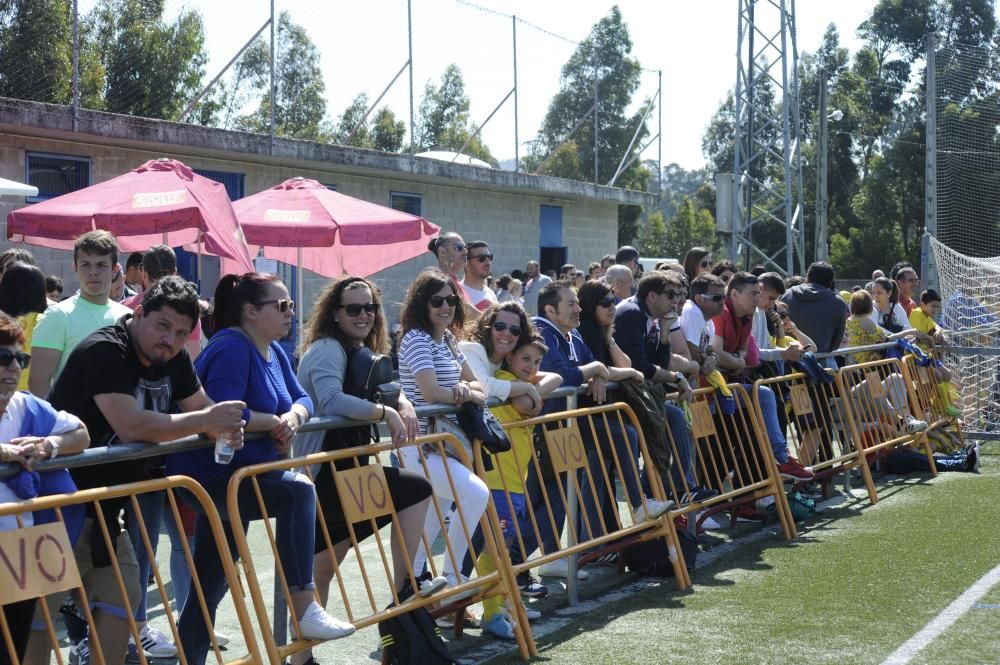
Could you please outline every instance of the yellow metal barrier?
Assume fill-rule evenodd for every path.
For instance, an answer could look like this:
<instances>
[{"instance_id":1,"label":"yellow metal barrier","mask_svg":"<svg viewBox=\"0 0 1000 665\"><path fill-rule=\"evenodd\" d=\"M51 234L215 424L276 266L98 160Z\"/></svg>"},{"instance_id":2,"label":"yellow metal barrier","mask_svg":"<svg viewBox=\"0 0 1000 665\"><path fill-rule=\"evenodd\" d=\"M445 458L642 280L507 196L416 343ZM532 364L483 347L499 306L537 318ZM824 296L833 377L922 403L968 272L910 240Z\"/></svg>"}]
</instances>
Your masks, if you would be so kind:
<instances>
[{"instance_id":1,"label":"yellow metal barrier","mask_svg":"<svg viewBox=\"0 0 1000 665\"><path fill-rule=\"evenodd\" d=\"M233 473L228 489L229 521L235 524L242 522L237 495L243 482L252 484L274 558L263 562L252 558L248 540L240 528L233 531L269 663L280 663L290 655L311 647L317 643L297 639L286 645L279 644L273 634L270 606L261 592L258 569L274 567L277 578L275 583L291 608L291 595L284 571L280 565L275 537L256 477L271 471L303 467L302 472L312 478L311 465L329 465L348 525L350 550L355 556L350 565L331 554L337 544L332 541L321 503L317 501L317 518L339 591L339 601L325 604L332 615L344 616L359 629L396 617L418 607L443 604L435 613L443 613L458 605L467 605L498 594L506 597L516 616L515 637L522 657L527 659L535 650L521 607L518 590L508 569L499 564L495 571L446 588L425 598L417 594L401 602L377 519L389 516L393 534L398 536L397 545L405 563L406 577L412 589L419 589L412 563L415 555L405 545L399 520L381 465L367 465L370 456L395 449L390 442L245 467ZM458 441L449 434L432 434L395 448L398 454L407 448L415 451L421 469L410 469L428 475L427 462L431 455L451 455L469 469L471 463ZM465 526L466 521L462 504L457 503L458 517L463 527L463 535L473 560L483 551L500 562L489 513L477 521L486 536L484 549L477 552L473 546L473 534ZM359 522L370 525L378 557L366 556L354 531ZM433 543L422 537L428 566L433 576L440 575L443 561L431 555ZM353 597L343 580L354 573L353 566L364 583L363 597ZM446 519L447 507L431 500L430 510L442 532L447 533ZM461 570L462 562L453 550L453 544L445 536L443 557L450 560L455 570ZM455 480L445 464L446 480L455 494ZM299 635L298 620L292 613L293 634ZM339 468L337 462L349 461L349 468ZM383 609L379 604L390 599L392 604Z\"/></svg>"},{"instance_id":2,"label":"yellow metal barrier","mask_svg":"<svg viewBox=\"0 0 1000 665\"><path fill-rule=\"evenodd\" d=\"M902 367L910 393L911 402L916 405L917 416L927 421L931 430L954 429L961 445L965 446L965 439L959 419L945 412L949 402L945 396L948 391L939 369L934 366L922 367L913 355L908 355L903 358ZM938 359L941 354L934 353L931 357Z\"/></svg>"},{"instance_id":3,"label":"yellow metal barrier","mask_svg":"<svg viewBox=\"0 0 1000 665\"><path fill-rule=\"evenodd\" d=\"M699 524L710 515L727 510L768 497L773 497L776 511L785 537L791 539L797 535L782 483L757 404L741 384L728 384L737 406L732 414L726 414L718 403L715 388L706 387L695 390L692 402L687 406L691 416L691 437L698 483L718 490L718 495L703 501L692 501L687 481L682 477L679 486L672 477L668 478L668 495L677 505L675 515L699 514ZM679 458L677 444L668 427L667 432L675 462Z\"/></svg>"},{"instance_id":4,"label":"yellow metal barrier","mask_svg":"<svg viewBox=\"0 0 1000 665\"><path fill-rule=\"evenodd\" d=\"M922 448L926 453L933 476L937 473L932 450L925 432L909 431L906 424L908 418L919 418L921 414L916 401L911 404L911 391L899 360L894 358L847 366L839 370L837 380L842 397L839 407L845 415L853 439L863 462L862 467L871 502L877 504L878 496L870 477L869 463L891 453L894 449L911 445Z\"/></svg>"},{"instance_id":5,"label":"yellow metal barrier","mask_svg":"<svg viewBox=\"0 0 1000 665\"><path fill-rule=\"evenodd\" d=\"M786 436L793 452L801 464L813 469L826 494L831 479L834 475L846 472L860 465L861 456L848 427L845 414L840 406L843 396L836 380L836 372L826 369L831 382L823 384L811 384L804 373L797 373L756 381L755 386L755 400L760 409L756 388L760 386L770 387L778 399L778 408L783 410L787 421ZM875 491L870 472L866 468L862 473L869 494Z\"/></svg>"},{"instance_id":6,"label":"yellow metal barrier","mask_svg":"<svg viewBox=\"0 0 1000 665\"><path fill-rule=\"evenodd\" d=\"M114 644L102 644L98 634L86 588L91 575L102 574L104 584L110 584L105 570L90 568L90 548L80 546L96 529L107 552L119 554L110 558L111 585L123 602L129 633L137 645L141 642L134 616L136 609L129 597L138 595L138 589L129 587L118 558L132 554L128 533L122 532L116 548L102 507L125 500L133 510L155 581L178 653L177 658L182 665L187 665L188 659L183 650L176 621L170 610L170 601L137 500L138 495L163 492L170 509L165 519L173 519L179 531L184 532L178 507L178 490L186 491L185 502L195 501L208 518L214 542L222 560L226 580L231 589L240 589L239 575L229 558L222 523L213 503L201 485L187 477L173 476L167 478L38 498L16 503L0 504L0 517L17 515L18 525L24 527L23 513L53 509L57 520L47 524L0 533L0 551L8 562L19 562L13 566L0 566L0 604L37 598L38 611L46 624L44 634L33 635L28 654L37 662L49 662L48 650L54 648L58 665L64 663L53 619L54 610L67 592L71 593L85 616L91 637L88 641L91 661L97 665L104 665L106 648L124 652L127 635ZM234 594L233 600L247 651L245 655L227 659L212 637L212 649L219 664L254 664L262 662L249 614L240 594ZM70 545L65 513L70 506L87 506L93 515L85 522L75 550ZM188 599L199 602L209 635L213 634L200 581L194 568L191 551L185 540L184 552L192 578ZM0 627L11 663L19 663L5 616L0 612ZM142 650L137 652L143 665L149 665ZM78 559L86 566L81 576ZM134 580L139 584L146 584L147 580Z\"/></svg>"},{"instance_id":7,"label":"yellow metal barrier","mask_svg":"<svg viewBox=\"0 0 1000 665\"><path fill-rule=\"evenodd\" d=\"M504 563L516 577L537 566L579 554L581 564L608 552L621 550L633 543L662 538L675 573L677 587L682 590L691 584L670 513L654 519L642 519L643 515L652 516L650 498L662 503L667 497L633 410L622 402L550 414L503 425L508 433L524 427L533 432L533 444L526 450L515 447L507 453L514 464L491 460L495 470L489 473L483 465L489 457L476 445L477 472L495 492L488 508ZM511 520L513 535L505 542L497 508ZM624 515L618 505L616 484L621 485L626 497ZM625 427L633 428L637 445L633 450ZM648 481L650 497L643 491L642 474ZM524 509L518 517L519 496L524 496ZM561 542L564 522L568 543ZM582 510L574 510L582 502Z\"/></svg>"}]
</instances>

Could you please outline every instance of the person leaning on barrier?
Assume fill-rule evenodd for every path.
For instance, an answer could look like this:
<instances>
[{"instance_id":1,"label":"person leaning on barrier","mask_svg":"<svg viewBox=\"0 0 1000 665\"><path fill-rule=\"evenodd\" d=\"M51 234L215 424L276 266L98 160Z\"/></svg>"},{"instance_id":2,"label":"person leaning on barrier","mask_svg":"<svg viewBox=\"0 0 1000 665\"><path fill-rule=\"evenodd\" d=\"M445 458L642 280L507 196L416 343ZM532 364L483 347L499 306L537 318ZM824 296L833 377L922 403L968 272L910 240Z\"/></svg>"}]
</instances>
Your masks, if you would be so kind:
<instances>
[{"instance_id":1,"label":"person leaning on barrier","mask_svg":"<svg viewBox=\"0 0 1000 665\"><path fill-rule=\"evenodd\" d=\"M680 329L676 305L686 299L687 291L681 274L673 272L653 272L640 279L636 295L625 300L616 307L614 317L614 342L630 360L633 367L642 373L646 380L670 386L670 391L677 390L679 401L690 402L692 389L685 375L698 372L697 364L682 355L672 353L670 338L672 331ZM666 421L679 455L672 470L675 486L680 489L686 486L692 501L704 501L718 493L699 485L695 475L693 448L685 415L682 409L668 402L665 406Z\"/></svg>"},{"instance_id":2,"label":"person leaning on barrier","mask_svg":"<svg viewBox=\"0 0 1000 665\"><path fill-rule=\"evenodd\" d=\"M227 515L227 492L231 475L240 467L275 461L287 456L298 428L308 419L313 403L299 384L288 359L278 342L290 332L294 306L287 289L275 275L248 273L241 276L225 275L215 290L216 332L194 365L209 397L245 405L240 413L247 432L266 433L266 437L252 439L238 449L228 463L218 463L210 447L170 455L167 462L167 475L186 474L201 483L218 507L220 515ZM332 640L354 633L354 625L330 617L315 600L312 576L315 535L315 496L313 484L305 475L288 470L272 470L255 475L269 517L276 518L277 554L291 594L290 608L299 622L299 639ZM206 607L213 624L218 606L228 590L225 575L207 516L200 514L195 527L194 571L201 582ZM203 664L211 642L197 595L189 594L177 626L188 663ZM234 561L238 557L231 529L240 527L245 534L250 520L263 519L253 483L247 481L239 486L238 501L243 524L226 524L228 546Z\"/></svg>"},{"instance_id":3,"label":"person leaning on barrier","mask_svg":"<svg viewBox=\"0 0 1000 665\"><path fill-rule=\"evenodd\" d=\"M91 448L106 446L116 442L163 442L201 433L230 435L241 442L242 402L214 403L205 394L183 347L198 314L197 294L193 286L177 277L163 279L147 292L142 305L110 326L102 327L81 341L71 353L50 394L52 406L77 415L90 431ZM119 529L119 515L128 503L128 498L102 501L101 507L115 552L108 552L91 504L75 553L87 597L96 613L95 621L103 653L108 663L122 663L129 639L125 600L121 594L111 562L114 556L124 581L130 607L135 608L139 602L140 582L135 554L128 534ZM71 474L80 490L132 482L141 479L142 459L77 468ZM29 652L33 663L47 663L49 646L44 632L34 631ZM90 652L87 640L74 647L78 659Z\"/></svg>"},{"instance_id":4,"label":"person leaning on barrier","mask_svg":"<svg viewBox=\"0 0 1000 665\"><path fill-rule=\"evenodd\" d=\"M399 348L399 373L405 396L415 406L438 404L460 405L466 402L485 403L485 397L475 374L459 347L456 331L460 333L465 319L457 286L440 270L428 269L420 274L407 292L401 315L404 333ZM401 450L401 458L409 469L427 473L441 515L446 515L453 501L461 506L463 519L452 519L446 536L451 549L445 556L444 573L452 586L463 582L459 568L468 549L468 544L486 508L489 494L485 483L470 469L454 458L443 456L436 451L423 454L426 467L422 465L418 447L410 446ZM423 528L428 543L433 543L441 527L437 510L430 509ZM428 555L421 544L414 562L415 571L422 571ZM421 434L430 433L431 429L426 418L419 418ZM454 421L455 416L440 416Z\"/></svg>"},{"instance_id":5,"label":"person leaning on barrier","mask_svg":"<svg viewBox=\"0 0 1000 665\"><path fill-rule=\"evenodd\" d=\"M752 333L759 349L759 358L762 363L774 363L777 369L773 374L780 375L785 373L784 362L788 361L792 362L800 360L804 352L815 351L815 345L810 339L803 345L797 338L789 338L786 344L778 345L771 341L773 337L779 337L770 333L769 317L781 319L775 308L775 304L785 292L784 281L777 272L764 272L758 278L761 292L758 305L753 314ZM780 337L784 338L784 327L779 327Z\"/></svg>"},{"instance_id":6,"label":"person leaning on barrier","mask_svg":"<svg viewBox=\"0 0 1000 665\"><path fill-rule=\"evenodd\" d=\"M790 317L802 332L815 342L817 353L830 353L839 348L843 339L848 311L847 305L835 290L835 275L833 267L828 263L819 261L812 264L808 268L804 283L792 286L793 277L786 281L786 291L779 300L787 304ZM831 358L826 361L828 367L836 370L836 362Z\"/></svg>"},{"instance_id":7,"label":"person leaning on barrier","mask_svg":"<svg viewBox=\"0 0 1000 665\"><path fill-rule=\"evenodd\" d=\"M754 342L751 331L753 315L759 303L761 292L758 278L747 272L736 272L730 279L722 311L713 320L715 332L711 343L719 359L719 364L729 380L740 381L749 393L753 394L754 386L746 382L744 372L754 361L749 356L750 345ZM789 454L784 430L779 420L774 392L769 386L760 386L756 388L761 414L779 473L783 478L794 481L807 481L815 478L815 473Z\"/></svg>"},{"instance_id":8,"label":"person leaning on barrier","mask_svg":"<svg viewBox=\"0 0 1000 665\"><path fill-rule=\"evenodd\" d=\"M385 420L395 445L412 441L419 433L419 424L413 407L403 394L396 408L371 402L348 391L352 357L363 348L383 354L388 352L387 326L379 289L362 277L347 277L330 283L324 290L314 306L302 345L302 352L297 377L314 404L316 416L339 416L361 421ZM400 529L392 529L393 582L400 591L408 580L408 564L419 546L433 488L417 470L382 467ZM333 558L341 565L352 545L347 520L337 492L331 463L312 466L318 500L333 549L327 549L325 536L317 516L313 573L321 604L326 607L334 571ZM298 434L293 453L298 457L322 451L327 452L368 445L371 441L371 425ZM373 534L371 519L353 524L354 535L359 544ZM420 595L427 595L447 584L447 579L440 578L420 582ZM311 651L307 649L292 656L291 662L296 665L313 662ZM337 470L354 469L353 459L347 458L332 463ZM378 529L391 523L391 514L375 519ZM370 456L358 456L361 466L370 464Z\"/></svg>"},{"instance_id":9,"label":"person leaning on barrier","mask_svg":"<svg viewBox=\"0 0 1000 665\"><path fill-rule=\"evenodd\" d=\"M0 481L0 504L10 504L40 496L73 492L76 488L66 469L37 473L32 470L37 461L81 452L89 443L89 433L77 417L64 411L56 411L46 402L26 392L19 392L17 388L21 374L28 366L31 357L23 351L24 333L17 321L0 311L0 463L19 463L23 469L15 475ZM37 600L33 598L4 606L3 611L18 660L24 657ZM21 524L14 514L0 517L0 531L13 530L56 521L55 511L49 510L20 514ZM76 542L82 526L84 511L83 506L68 506L60 510L71 545ZM0 665L10 663L7 648L0 648Z\"/></svg>"}]
</instances>

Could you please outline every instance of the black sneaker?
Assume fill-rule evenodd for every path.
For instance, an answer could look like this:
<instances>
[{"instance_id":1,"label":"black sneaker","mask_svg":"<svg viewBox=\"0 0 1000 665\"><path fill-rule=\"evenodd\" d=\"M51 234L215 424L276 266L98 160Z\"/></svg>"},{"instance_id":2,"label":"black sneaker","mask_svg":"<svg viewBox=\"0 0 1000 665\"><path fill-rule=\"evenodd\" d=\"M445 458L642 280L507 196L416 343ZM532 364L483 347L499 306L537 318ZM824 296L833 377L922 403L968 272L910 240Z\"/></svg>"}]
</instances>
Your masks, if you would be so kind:
<instances>
[{"instance_id":1,"label":"black sneaker","mask_svg":"<svg viewBox=\"0 0 1000 665\"><path fill-rule=\"evenodd\" d=\"M530 598L542 598L548 596L548 590L546 586L540 583L538 579L529 576L526 583L519 586L521 595Z\"/></svg>"},{"instance_id":2,"label":"black sneaker","mask_svg":"<svg viewBox=\"0 0 1000 665\"><path fill-rule=\"evenodd\" d=\"M690 493L690 502L694 503L707 501L719 495L719 490L703 486L699 486L692 489Z\"/></svg>"}]
</instances>

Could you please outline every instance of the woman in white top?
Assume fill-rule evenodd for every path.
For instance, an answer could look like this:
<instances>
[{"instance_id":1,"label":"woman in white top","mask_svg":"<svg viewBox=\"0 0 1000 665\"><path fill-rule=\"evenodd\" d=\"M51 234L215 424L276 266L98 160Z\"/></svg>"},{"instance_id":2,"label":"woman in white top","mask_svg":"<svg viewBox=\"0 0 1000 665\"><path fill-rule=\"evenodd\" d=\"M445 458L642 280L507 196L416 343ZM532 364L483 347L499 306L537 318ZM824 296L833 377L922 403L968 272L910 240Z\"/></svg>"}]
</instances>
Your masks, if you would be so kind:
<instances>
[{"instance_id":1,"label":"woman in white top","mask_svg":"<svg viewBox=\"0 0 1000 665\"><path fill-rule=\"evenodd\" d=\"M427 269L419 275L408 291L401 315L403 334L399 349L399 373L405 396L415 406L438 404L460 405L469 401L484 405L485 396L474 372L461 351L455 333L461 330L465 318L456 284L438 269ZM421 465L418 448L411 446L401 449L401 457L406 468L427 473L441 515L446 515L453 501L460 506L463 519L452 519L447 535L454 559L446 554L444 572L453 585L460 581L457 573L468 549L468 544L486 507L489 492L484 482L456 459L433 452L425 453L426 469ZM438 512L432 508L425 519L424 530L428 542L433 543L440 528ZM422 570L426 556L421 546L414 563L415 570ZM427 418L419 418L421 433L428 433Z\"/></svg>"},{"instance_id":2,"label":"woman in white top","mask_svg":"<svg viewBox=\"0 0 1000 665\"><path fill-rule=\"evenodd\" d=\"M515 302L506 302L487 308L468 330L467 340L460 343L460 347L487 397L493 397L502 401L528 394L536 404L541 405L541 400L534 385L523 381L507 381L493 377L507 355L513 351L521 340L529 338L535 331L522 306Z\"/></svg>"},{"instance_id":3,"label":"woman in white top","mask_svg":"<svg viewBox=\"0 0 1000 665\"><path fill-rule=\"evenodd\" d=\"M880 277L873 281L872 295L875 306L870 316L873 321L885 331L887 335L891 335L912 329L905 311L898 301L898 288L895 282L885 277Z\"/></svg>"}]
</instances>

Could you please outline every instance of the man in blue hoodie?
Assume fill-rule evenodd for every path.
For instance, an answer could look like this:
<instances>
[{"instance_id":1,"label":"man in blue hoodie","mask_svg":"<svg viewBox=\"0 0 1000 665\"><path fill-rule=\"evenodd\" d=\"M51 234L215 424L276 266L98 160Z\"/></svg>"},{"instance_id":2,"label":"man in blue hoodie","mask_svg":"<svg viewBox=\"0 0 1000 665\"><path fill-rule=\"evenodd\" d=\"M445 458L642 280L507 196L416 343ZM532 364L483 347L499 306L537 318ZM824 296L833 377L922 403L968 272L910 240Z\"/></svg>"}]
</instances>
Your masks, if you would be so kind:
<instances>
[{"instance_id":1,"label":"man in blue hoodie","mask_svg":"<svg viewBox=\"0 0 1000 665\"><path fill-rule=\"evenodd\" d=\"M787 304L790 317L799 329L815 342L818 353L827 353L839 348L843 339L848 315L848 307L834 288L835 282L834 268L828 263L820 261L811 264L807 270L806 283L790 289L781 297L781 301Z\"/></svg>"}]
</instances>

